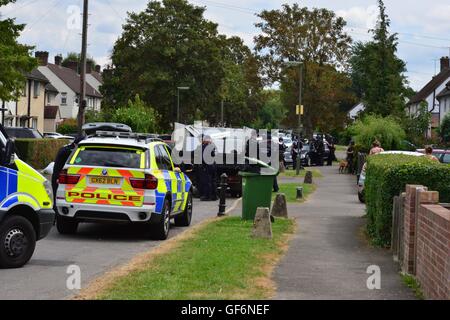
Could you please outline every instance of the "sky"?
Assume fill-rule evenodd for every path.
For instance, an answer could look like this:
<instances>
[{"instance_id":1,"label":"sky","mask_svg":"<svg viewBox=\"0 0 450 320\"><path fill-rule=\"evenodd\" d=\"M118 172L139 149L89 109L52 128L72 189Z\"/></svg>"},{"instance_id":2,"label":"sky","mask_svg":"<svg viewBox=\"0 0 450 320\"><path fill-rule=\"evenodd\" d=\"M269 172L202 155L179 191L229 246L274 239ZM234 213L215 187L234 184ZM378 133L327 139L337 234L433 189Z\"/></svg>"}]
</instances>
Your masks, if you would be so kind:
<instances>
[{"instance_id":1,"label":"sky","mask_svg":"<svg viewBox=\"0 0 450 320\"><path fill-rule=\"evenodd\" d=\"M403 1L393 0L385 0L387 12L391 20L391 31L399 33L399 57L407 63L407 76L412 88L419 91L439 70L439 58L450 55L450 0L434 0L430 1L416 0ZM304 1L274 0L189 0L193 4L206 7L205 17L219 24L220 33L242 37L248 46L253 47L253 37L259 32L253 25L259 21L255 14L265 9L278 9L284 3L298 3L302 6L331 9L347 21L348 26L346 30L355 41L366 41L371 38L367 31L374 26L378 14L376 0L326 0ZM20 38L20 42L35 46L37 50L50 52L51 60L55 55L81 51L81 16L82 0L17 0L16 3L0 8L0 14L4 17L15 17L17 22L28 24ZM90 0L88 52L102 66L107 65L115 40L119 37L128 12L142 11L146 6L148 0Z\"/></svg>"}]
</instances>

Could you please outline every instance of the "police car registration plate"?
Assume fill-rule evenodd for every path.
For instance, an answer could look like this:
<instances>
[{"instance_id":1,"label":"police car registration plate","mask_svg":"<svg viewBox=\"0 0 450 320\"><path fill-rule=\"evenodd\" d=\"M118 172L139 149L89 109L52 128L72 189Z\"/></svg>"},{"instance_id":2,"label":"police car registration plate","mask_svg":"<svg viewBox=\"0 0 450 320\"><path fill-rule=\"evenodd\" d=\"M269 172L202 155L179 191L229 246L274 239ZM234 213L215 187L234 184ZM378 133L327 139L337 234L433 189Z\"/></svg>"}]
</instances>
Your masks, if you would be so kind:
<instances>
[{"instance_id":1,"label":"police car registration plate","mask_svg":"<svg viewBox=\"0 0 450 320\"><path fill-rule=\"evenodd\" d=\"M89 180L91 184L96 184L113 185L119 185L121 180L120 178L106 177L90 177L90 180Z\"/></svg>"}]
</instances>

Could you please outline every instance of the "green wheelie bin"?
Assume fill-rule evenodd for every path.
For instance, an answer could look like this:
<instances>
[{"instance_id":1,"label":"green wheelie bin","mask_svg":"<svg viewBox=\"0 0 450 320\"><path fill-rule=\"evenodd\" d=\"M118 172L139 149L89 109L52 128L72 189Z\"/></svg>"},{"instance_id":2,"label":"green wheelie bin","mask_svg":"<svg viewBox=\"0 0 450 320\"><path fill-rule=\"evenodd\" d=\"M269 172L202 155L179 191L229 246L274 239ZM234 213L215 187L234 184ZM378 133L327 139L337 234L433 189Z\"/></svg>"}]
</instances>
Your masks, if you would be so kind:
<instances>
[{"instance_id":1,"label":"green wheelie bin","mask_svg":"<svg viewBox=\"0 0 450 320\"><path fill-rule=\"evenodd\" d=\"M242 190L243 194L242 201L242 216L243 220L254 220L256 214L257 208L262 207L267 208L271 208L272 193L274 178L278 175L279 171L262 162L257 161L257 165L261 168L258 172L250 171L243 171L238 173L242 178Z\"/></svg>"}]
</instances>

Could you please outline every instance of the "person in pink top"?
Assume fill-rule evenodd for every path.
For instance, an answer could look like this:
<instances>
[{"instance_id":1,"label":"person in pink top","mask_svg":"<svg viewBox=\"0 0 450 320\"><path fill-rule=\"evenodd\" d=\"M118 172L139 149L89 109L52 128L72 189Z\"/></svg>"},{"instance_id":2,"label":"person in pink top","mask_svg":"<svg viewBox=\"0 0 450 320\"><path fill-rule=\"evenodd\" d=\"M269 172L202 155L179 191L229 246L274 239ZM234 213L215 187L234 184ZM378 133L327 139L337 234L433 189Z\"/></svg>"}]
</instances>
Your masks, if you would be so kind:
<instances>
[{"instance_id":1,"label":"person in pink top","mask_svg":"<svg viewBox=\"0 0 450 320\"><path fill-rule=\"evenodd\" d=\"M370 155L375 155L385 151L381 146L380 142L377 139L372 145L372 149L370 151Z\"/></svg>"}]
</instances>

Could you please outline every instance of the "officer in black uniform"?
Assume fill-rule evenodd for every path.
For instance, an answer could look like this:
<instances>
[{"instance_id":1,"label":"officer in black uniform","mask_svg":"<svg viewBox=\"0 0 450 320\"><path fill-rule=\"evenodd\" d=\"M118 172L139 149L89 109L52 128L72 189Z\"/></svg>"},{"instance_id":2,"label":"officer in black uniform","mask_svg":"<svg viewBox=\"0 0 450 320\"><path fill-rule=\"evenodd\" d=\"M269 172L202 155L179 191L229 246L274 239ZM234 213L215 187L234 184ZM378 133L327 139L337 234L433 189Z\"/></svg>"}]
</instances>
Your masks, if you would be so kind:
<instances>
[{"instance_id":1,"label":"officer in black uniform","mask_svg":"<svg viewBox=\"0 0 450 320\"><path fill-rule=\"evenodd\" d=\"M58 152L54 162L54 165L52 177L51 182L52 180L52 185L54 197L56 200L56 194L58 186L58 178L60 173L64 167L69 157L73 151L77 148L79 143L86 138L83 136L78 136L72 143L62 147Z\"/></svg>"},{"instance_id":2,"label":"officer in black uniform","mask_svg":"<svg viewBox=\"0 0 450 320\"><path fill-rule=\"evenodd\" d=\"M199 190L200 192L200 201L216 201L217 199L216 181L217 169L215 163L207 163L205 160L205 156L215 157L215 153L216 149L214 145L210 136L204 136L202 140L202 164L200 168L199 182L200 186Z\"/></svg>"}]
</instances>

